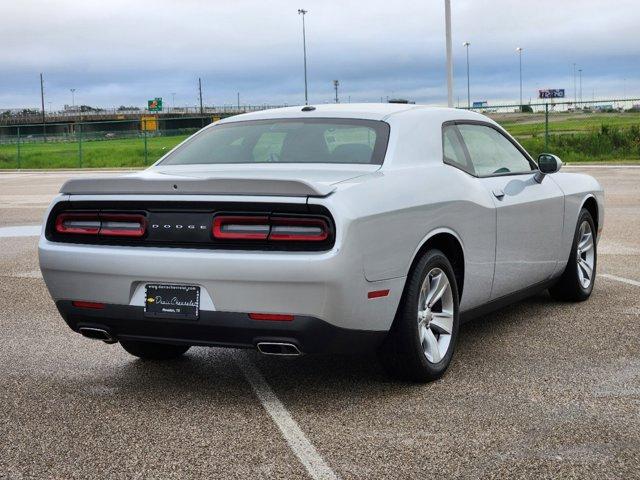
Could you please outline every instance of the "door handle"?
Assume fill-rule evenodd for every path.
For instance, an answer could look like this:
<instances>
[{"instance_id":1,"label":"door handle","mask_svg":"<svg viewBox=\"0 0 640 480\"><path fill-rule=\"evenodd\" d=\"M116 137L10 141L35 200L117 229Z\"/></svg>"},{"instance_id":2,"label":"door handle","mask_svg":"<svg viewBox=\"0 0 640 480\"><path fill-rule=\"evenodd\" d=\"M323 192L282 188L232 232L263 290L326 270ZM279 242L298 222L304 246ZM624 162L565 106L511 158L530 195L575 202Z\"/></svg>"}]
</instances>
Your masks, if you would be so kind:
<instances>
[{"instance_id":1,"label":"door handle","mask_svg":"<svg viewBox=\"0 0 640 480\"><path fill-rule=\"evenodd\" d=\"M492 193L497 199L502 200L505 195L504 191L502 189L496 188L497 189L493 189Z\"/></svg>"}]
</instances>

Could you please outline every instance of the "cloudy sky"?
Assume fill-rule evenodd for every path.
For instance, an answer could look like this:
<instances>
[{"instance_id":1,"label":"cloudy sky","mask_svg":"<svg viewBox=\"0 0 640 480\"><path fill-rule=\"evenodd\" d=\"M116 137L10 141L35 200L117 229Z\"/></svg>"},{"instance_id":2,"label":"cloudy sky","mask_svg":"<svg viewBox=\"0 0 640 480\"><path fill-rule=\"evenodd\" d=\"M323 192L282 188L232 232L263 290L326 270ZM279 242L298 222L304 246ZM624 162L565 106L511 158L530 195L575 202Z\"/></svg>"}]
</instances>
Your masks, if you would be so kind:
<instances>
[{"instance_id":1,"label":"cloudy sky","mask_svg":"<svg viewBox=\"0 0 640 480\"><path fill-rule=\"evenodd\" d=\"M169 107L174 93L176 106L196 105L198 78L202 76L205 104L234 104L239 90L242 104L294 104L303 102L303 82L301 20L296 9L307 8L307 42L310 103L330 102L333 96L332 79L340 79L342 101L379 101L381 97L405 97L421 103L440 104L446 102L443 0L371 0L173 0L0 0L0 108L39 107L39 72L44 72L47 108L56 109L71 101L70 88L76 88L76 102L96 106L145 105L148 98L163 97ZM517 45L523 47L524 99L537 96L537 88L566 88L573 97L573 63L583 70L583 99L640 95L640 6L637 0L452 0L455 89L454 98L466 104L466 71L464 41L471 42L471 99L505 103L519 98Z\"/></svg>"}]
</instances>

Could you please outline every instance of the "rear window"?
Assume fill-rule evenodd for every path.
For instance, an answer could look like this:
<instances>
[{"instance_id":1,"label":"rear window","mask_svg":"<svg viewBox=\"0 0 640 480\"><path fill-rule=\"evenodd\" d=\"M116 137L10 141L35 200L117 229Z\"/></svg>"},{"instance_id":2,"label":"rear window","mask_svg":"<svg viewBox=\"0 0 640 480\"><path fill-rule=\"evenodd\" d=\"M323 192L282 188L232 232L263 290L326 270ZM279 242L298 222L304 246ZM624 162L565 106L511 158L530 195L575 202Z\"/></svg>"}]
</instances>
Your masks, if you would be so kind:
<instances>
[{"instance_id":1,"label":"rear window","mask_svg":"<svg viewBox=\"0 0 640 480\"><path fill-rule=\"evenodd\" d=\"M165 158L161 165L200 164L268 163L324 163L347 164L382 164L386 150L389 133L389 127L387 123L380 121L353 119L279 119L223 123L207 129L196 135Z\"/></svg>"}]
</instances>

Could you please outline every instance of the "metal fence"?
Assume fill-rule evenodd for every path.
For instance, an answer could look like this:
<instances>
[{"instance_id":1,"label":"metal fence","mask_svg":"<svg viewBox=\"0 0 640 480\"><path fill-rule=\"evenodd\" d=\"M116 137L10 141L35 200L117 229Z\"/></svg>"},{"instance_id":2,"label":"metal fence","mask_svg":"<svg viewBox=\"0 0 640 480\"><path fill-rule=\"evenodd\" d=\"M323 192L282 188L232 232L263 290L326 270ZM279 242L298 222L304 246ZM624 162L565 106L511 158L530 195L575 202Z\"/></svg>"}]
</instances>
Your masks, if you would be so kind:
<instances>
[{"instance_id":1,"label":"metal fence","mask_svg":"<svg viewBox=\"0 0 640 480\"><path fill-rule=\"evenodd\" d=\"M498 106L486 105L470 108L491 117L508 131L535 157L544 152L555 153L566 161L640 161L640 99L611 99L586 101L533 103L526 105L502 105Z\"/></svg>"},{"instance_id":2,"label":"metal fence","mask_svg":"<svg viewBox=\"0 0 640 480\"><path fill-rule=\"evenodd\" d=\"M142 167L151 164L189 135L218 118L218 116L185 116L170 118L149 116L131 120L58 122L23 125L19 124L0 126L0 169L61 168ZM494 119L513 135L534 157L544 152L556 153L565 161L640 161L640 99L613 99L596 101L576 102L534 103L527 105L485 105L471 109L482 113Z\"/></svg>"},{"instance_id":3,"label":"metal fence","mask_svg":"<svg viewBox=\"0 0 640 480\"><path fill-rule=\"evenodd\" d=\"M61 168L143 167L151 164L188 136L205 126L218 119L218 117L207 116L201 117L157 118L149 117L133 120L118 120L114 121L54 123L23 125L0 126L0 169Z\"/></svg>"}]
</instances>

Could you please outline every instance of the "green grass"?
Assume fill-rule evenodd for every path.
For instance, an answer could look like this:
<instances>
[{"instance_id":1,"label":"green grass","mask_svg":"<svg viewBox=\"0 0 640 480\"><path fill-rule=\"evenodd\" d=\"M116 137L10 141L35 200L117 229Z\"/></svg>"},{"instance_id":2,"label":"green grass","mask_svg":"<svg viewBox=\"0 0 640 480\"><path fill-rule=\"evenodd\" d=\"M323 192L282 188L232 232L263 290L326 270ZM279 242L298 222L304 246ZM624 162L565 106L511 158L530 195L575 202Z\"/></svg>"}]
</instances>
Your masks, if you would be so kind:
<instances>
[{"instance_id":1,"label":"green grass","mask_svg":"<svg viewBox=\"0 0 640 480\"><path fill-rule=\"evenodd\" d=\"M636 112L614 113L563 113L549 113L549 133L587 133L599 130L603 126L626 128L635 125L640 126L640 113ZM490 115L513 135L518 137L544 135L545 131L544 114L528 114Z\"/></svg>"},{"instance_id":2,"label":"green grass","mask_svg":"<svg viewBox=\"0 0 640 480\"><path fill-rule=\"evenodd\" d=\"M23 143L20 147L20 167L25 169L52 168L76 168L81 167L96 168L142 167L154 162L168 151L187 137L186 135L147 137L147 156L145 161L144 137L123 139L83 141L81 146L82 150L82 161L80 165L80 144L76 142L53 142ZM0 169L18 168L17 144L6 145L0 145Z\"/></svg>"}]
</instances>

